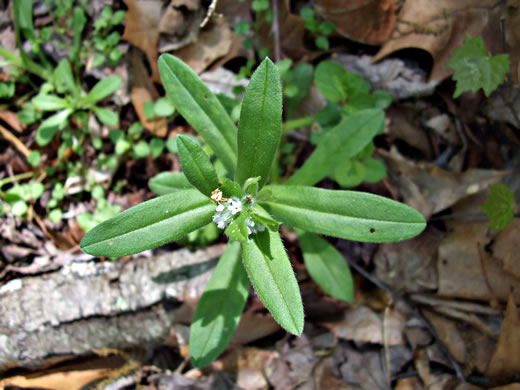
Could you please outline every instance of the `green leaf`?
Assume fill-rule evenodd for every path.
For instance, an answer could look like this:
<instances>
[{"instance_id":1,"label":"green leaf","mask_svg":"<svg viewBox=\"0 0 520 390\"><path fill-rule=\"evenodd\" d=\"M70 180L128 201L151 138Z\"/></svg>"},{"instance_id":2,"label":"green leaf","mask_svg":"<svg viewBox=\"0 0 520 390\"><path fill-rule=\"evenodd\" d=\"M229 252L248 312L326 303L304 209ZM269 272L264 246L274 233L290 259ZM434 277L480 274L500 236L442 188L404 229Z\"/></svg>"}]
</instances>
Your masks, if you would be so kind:
<instances>
[{"instance_id":1,"label":"green leaf","mask_svg":"<svg viewBox=\"0 0 520 390\"><path fill-rule=\"evenodd\" d=\"M241 248L238 242L229 243L204 291L196 309L190 330L190 337L189 344L191 361L195 367L203 367L208 365L216 359L223 352L230 341L238 324L249 293L249 281L241 260Z\"/></svg>"},{"instance_id":2,"label":"green leaf","mask_svg":"<svg viewBox=\"0 0 520 390\"><path fill-rule=\"evenodd\" d=\"M296 185L314 185L325 177L333 172L339 161L344 161L354 156L362 150L384 127L384 113L379 109L371 109L357 112L349 116L324 135L318 146L302 166L287 182L287 184Z\"/></svg>"},{"instance_id":3,"label":"green leaf","mask_svg":"<svg viewBox=\"0 0 520 390\"><path fill-rule=\"evenodd\" d=\"M514 213L515 201L513 192L505 185L498 183L489 186L490 191L486 200L480 207L487 215L490 220L489 228L499 231L507 227L511 223L514 218Z\"/></svg>"},{"instance_id":4,"label":"green leaf","mask_svg":"<svg viewBox=\"0 0 520 390\"><path fill-rule=\"evenodd\" d=\"M27 160L32 167L35 167L39 165L41 161L41 155L39 151L35 150L34 150L28 155Z\"/></svg>"},{"instance_id":5,"label":"green leaf","mask_svg":"<svg viewBox=\"0 0 520 390\"><path fill-rule=\"evenodd\" d=\"M508 54L502 54L494 56L487 55L487 51L482 37L478 36L473 38L469 36L465 39L463 47L456 48L447 66L449 68L456 69L453 78L457 83L453 97L456 98L466 91L475 92L482 87L487 97L503 83L505 74L508 73L510 65Z\"/></svg>"},{"instance_id":6,"label":"green leaf","mask_svg":"<svg viewBox=\"0 0 520 390\"><path fill-rule=\"evenodd\" d=\"M327 241L312 233L297 234L302 250L305 265L313 280L327 293L333 297L343 300L347 302L352 302L354 298L354 285L350 269L342 255Z\"/></svg>"},{"instance_id":7,"label":"green leaf","mask_svg":"<svg viewBox=\"0 0 520 390\"><path fill-rule=\"evenodd\" d=\"M159 157L162 153L164 149L165 145L165 141L163 139L156 137L155 137L151 139L150 143L150 147L152 156L154 159Z\"/></svg>"},{"instance_id":8,"label":"green leaf","mask_svg":"<svg viewBox=\"0 0 520 390\"><path fill-rule=\"evenodd\" d=\"M22 200L18 200L12 205L11 209L11 213L16 216L22 216L27 212L28 208L28 206L26 202Z\"/></svg>"},{"instance_id":9,"label":"green leaf","mask_svg":"<svg viewBox=\"0 0 520 390\"><path fill-rule=\"evenodd\" d=\"M272 63L270 59L266 58L257 69L251 79L243 101L238 132L238 158L235 179L241 186L248 178L260 176L259 188L263 186L269 175L281 136L282 94L280 80L276 65Z\"/></svg>"},{"instance_id":10,"label":"green leaf","mask_svg":"<svg viewBox=\"0 0 520 390\"><path fill-rule=\"evenodd\" d=\"M342 188L352 188L357 186L362 183L366 172L366 168L360 161L356 160L347 160L346 163L338 164L334 172L334 178Z\"/></svg>"},{"instance_id":11,"label":"green leaf","mask_svg":"<svg viewBox=\"0 0 520 390\"><path fill-rule=\"evenodd\" d=\"M119 117L117 113L112 110L106 108L95 106L93 106L92 109L99 120L102 123L108 126L118 126L119 124Z\"/></svg>"},{"instance_id":12,"label":"green leaf","mask_svg":"<svg viewBox=\"0 0 520 390\"><path fill-rule=\"evenodd\" d=\"M44 120L40 125L37 130L36 137L36 141L38 145L43 146L47 145L52 139L58 130L62 128L66 125L68 118L73 111L70 109L64 109Z\"/></svg>"},{"instance_id":13,"label":"green leaf","mask_svg":"<svg viewBox=\"0 0 520 390\"><path fill-rule=\"evenodd\" d=\"M326 99L334 103L344 101L347 97L347 89L344 81L347 76L347 72L343 65L333 61L322 61L316 68L314 76L316 85L319 90Z\"/></svg>"},{"instance_id":14,"label":"green leaf","mask_svg":"<svg viewBox=\"0 0 520 390\"><path fill-rule=\"evenodd\" d=\"M292 70L290 74L293 83L298 86L297 93L293 96L286 99L285 109L287 114L287 118L292 118L292 115L301 102L308 94L312 85L314 70L313 66L307 63L301 63Z\"/></svg>"},{"instance_id":15,"label":"green leaf","mask_svg":"<svg viewBox=\"0 0 520 390\"><path fill-rule=\"evenodd\" d=\"M62 59L58 64L53 74L53 83L55 86L58 93L63 94L68 92L73 94L77 94L78 89L75 83L74 78L70 64L67 59Z\"/></svg>"},{"instance_id":16,"label":"green leaf","mask_svg":"<svg viewBox=\"0 0 520 390\"><path fill-rule=\"evenodd\" d=\"M210 147L214 150L218 158L222 161L228 172L233 173L236 165L237 145L237 131L235 125L218 99L200 79L193 70L179 59L169 54L162 54L159 60L159 68L164 87L171 101L178 111L205 140Z\"/></svg>"},{"instance_id":17,"label":"green leaf","mask_svg":"<svg viewBox=\"0 0 520 390\"><path fill-rule=\"evenodd\" d=\"M147 201L125 211L117 216L102 223L91 230L87 233L81 243L81 249L86 253L97 256L119 257L136 253L159 246L178 239L190 232L211 222L215 209L214 203L195 189L179 191Z\"/></svg>"},{"instance_id":18,"label":"green leaf","mask_svg":"<svg viewBox=\"0 0 520 390\"><path fill-rule=\"evenodd\" d=\"M34 104L36 108L42 111L56 111L67 107L67 101L64 99L54 95L37 95L32 99L32 103Z\"/></svg>"},{"instance_id":19,"label":"green leaf","mask_svg":"<svg viewBox=\"0 0 520 390\"><path fill-rule=\"evenodd\" d=\"M121 78L118 76L108 76L100 81L96 84L82 101L82 105L89 105L97 102L111 95L119 89L121 85Z\"/></svg>"},{"instance_id":20,"label":"green leaf","mask_svg":"<svg viewBox=\"0 0 520 390\"><path fill-rule=\"evenodd\" d=\"M167 97L163 97L159 99L154 103L154 109L155 115L162 117L167 117L173 115L175 111L175 108L171 102Z\"/></svg>"},{"instance_id":21,"label":"green leaf","mask_svg":"<svg viewBox=\"0 0 520 390\"><path fill-rule=\"evenodd\" d=\"M51 222L55 223L59 222L62 218L63 214L62 210L58 209L55 209L51 211L48 216L51 221Z\"/></svg>"},{"instance_id":22,"label":"green leaf","mask_svg":"<svg viewBox=\"0 0 520 390\"><path fill-rule=\"evenodd\" d=\"M188 181L183 173L179 172L162 172L149 180L148 185L150 189L154 192L159 195L165 195L174 192L186 189L192 189L193 187L189 181Z\"/></svg>"},{"instance_id":23,"label":"green leaf","mask_svg":"<svg viewBox=\"0 0 520 390\"><path fill-rule=\"evenodd\" d=\"M230 239L238 241L245 244L248 240L248 233L247 228L246 219L248 215L246 212L242 212L238 217L234 219L226 229L225 233Z\"/></svg>"},{"instance_id":24,"label":"green leaf","mask_svg":"<svg viewBox=\"0 0 520 390\"><path fill-rule=\"evenodd\" d=\"M224 177L220 180L219 185L219 187L223 193L223 197L229 198L233 196L235 196L239 198L242 198L245 194L240 185L239 185L235 182L225 177Z\"/></svg>"},{"instance_id":25,"label":"green leaf","mask_svg":"<svg viewBox=\"0 0 520 390\"><path fill-rule=\"evenodd\" d=\"M376 183L383 179L386 175L386 168L383 162L377 159L370 157L363 161L366 168L365 176L364 181L368 183Z\"/></svg>"},{"instance_id":26,"label":"green leaf","mask_svg":"<svg viewBox=\"0 0 520 390\"><path fill-rule=\"evenodd\" d=\"M13 97L15 93L15 83L12 81L8 81L4 82L0 82L0 99L7 99Z\"/></svg>"},{"instance_id":27,"label":"green leaf","mask_svg":"<svg viewBox=\"0 0 520 390\"><path fill-rule=\"evenodd\" d=\"M301 335L304 324L304 318L303 307L299 287L286 252L278 232L273 232L267 230L252 236L251 240L247 243L242 244L243 258L244 265L251 281L259 297L278 323L291 334Z\"/></svg>"},{"instance_id":28,"label":"green leaf","mask_svg":"<svg viewBox=\"0 0 520 390\"><path fill-rule=\"evenodd\" d=\"M153 119L155 116L154 103L151 101L145 101L144 104L143 108L144 110L144 114L147 119Z\"/></svg>"},{"instance_id":29,"label":"green leaf","mask_svg":"<svg viewBox=\"0 0 520 390\"><path fill-rule=\"evenodd\" d=\"M82 7L74 7L72 18L73 25L72 28L73 28L74 42L70 55L71 58L74 63L77 63L78 57L80 52L81 44L81 36L87 20L85 13Z\"/></svg>"},{"instance_id":30,"label":"green leaf","mask_svg":"<svg viewBox=\"0 0 520 390\"><path fill-rule=\"evenodd\" d=\"M392 242L404 240L414 237L423 231L426 225L424 218L418 211L404 204L376 195L352 191L329 190L318 188L298 186L280 186L268 185L262 191L258 199L259 203L276 219L293 227L308 231L356 241L369 242Z\"/></svg>"},{"instance_id":31,"label":"green leaf","mask_svg":"<svg viewBox=\"0 0 520 390\"><path fill-rule=\"evenodd\" d=\"M263 210L259 212L258 208L253 208L249 213L254 222L258 223L258 224L266 226L269 230L274 231L278 231L278 230L280 223L271 218L267 212Z\"/></svg>"},{"instance_id":32,"label":"green leaf","mask_svg":"<svg viewBox=\"0 0 520 390\"><path fill-rule=\"evenodd\" d=\"M315 43L316 47L322 50L329 50L330 46L329 45L329 41L327 37L325 36L319 36L319 37L315 39Z\"/></svg>"},{"instance_id":33,"label":"green leaf","mask_svg":"<svg viewBox=\"0 0 520 390\"><path fill-rule=\"evenodd\" d=\"M27 39L34 42L36 40L34 32L33 20L32 11L33 7L32 0L18 0L13 3L13 11L15 22L16 28L20 30Z\"/></svg>"},{"instance_id":34,"label":"green leaf","mask_svg":"<svg viewBox=\"0 0 520 390\"><path fill-rule=\"evenodd\" d=\"M150 153L150 148L147 142L143 140L134 145L132 149L133 155L133 157L137 159L146 158Z\"/></svg>"},{"instance_id":35,"label":"green leaf","mask_svg":"<svg viewBox=\"0 0 520 390\"><path fill-rule=\"evenodd\" d=\"M210 197L213 190L217 189L219 181L217 174L206 152L195 142L190 138L179 134L176 138L179 157L184 173L189 182L203 194Z\"/></svg>"}]
</instances>

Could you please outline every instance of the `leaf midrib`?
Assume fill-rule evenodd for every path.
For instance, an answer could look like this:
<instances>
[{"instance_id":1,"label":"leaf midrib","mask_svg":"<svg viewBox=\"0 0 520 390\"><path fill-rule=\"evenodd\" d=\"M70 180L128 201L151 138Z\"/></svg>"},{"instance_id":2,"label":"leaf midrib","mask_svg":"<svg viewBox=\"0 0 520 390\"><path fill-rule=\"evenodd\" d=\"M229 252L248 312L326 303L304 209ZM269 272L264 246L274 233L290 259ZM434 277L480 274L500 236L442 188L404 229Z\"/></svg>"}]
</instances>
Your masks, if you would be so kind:
<instances>
[{"instance_id":1,"label":"leaf midrib","mask_svg":"<svg viewBox=\"0 0 520 390\"><path fill-rule=\"evenodd\" d=\"M400 224L424 224L424 222L408 222L391 220L379 219L364 218L346 215L342 214L338 214L326 212L319 210L315 210L308 208L300 207L292 205L286 203L272 202L261 202L261 204L271 204L277 206L281 206L284 208L290 208L300 210L306 210L311 213L315 213L329 216L331 215L354 220L367 221L384 222L388 222Z\"/></svg>"},{"instance_id":2,"label":"leaf midrib","mask_svg":"<svg viewBox=\"0 0 520 390\"><path fill-rule=\"evenodd\" d=\"M161 224L165 223L174 218L180 217L181 216L188 215L197 211L201 212L201 208L203 207L202 203L206 203L205 199L204 202L202 202L191 209L172 216L158 221L150 224L143 227L126 232L122 234L116 235L106 239L89 244L81 248L87 249L92 246L103 244L109 241L116 239L120 239L130 234L138 232L142 230L147 229L155 225ZM211 203L206 206L213 207Z\"/></svg>"},{"instance_id":3,"label":"leaf midrib","mask_svg":"<svg viewBox=\"0 0 520 390\"><path fill-rule=\"evenodd\" d=\"M269 259L265 254L263 250L263 249L258 241L255 241L259 249L263 259L269 271L269 275L270 275L275 285L277 290L283 301L286 308L286 312L288 312L292 322L295 330L298 330L298 326L296 321L293 315L291 308L288 304L282 291L275 277L272 269L269 263Z\"/></svg>"},{"instance_id":4,"label":"leaf midrib","mask_svg":"<svg viewBox=\"0 0 520 390\"><path fill-rule=\"evenodd\" d=\"M257 163L257 159L258 153L260 149L259 144L261 139L260 134L264 126L265 116L265 105L266 93L268 81L268 65L266 64L265 78L264 83L264 88L262 93L262 97L260 113L260 125L256 133L255 140L255 144L254 149L253 158L250 164L248 164L248 172L244 180L253 176L252 172L251 172ZM265 178L261 178L261 181L265 182Z\"/></svg>"}]
</instances>

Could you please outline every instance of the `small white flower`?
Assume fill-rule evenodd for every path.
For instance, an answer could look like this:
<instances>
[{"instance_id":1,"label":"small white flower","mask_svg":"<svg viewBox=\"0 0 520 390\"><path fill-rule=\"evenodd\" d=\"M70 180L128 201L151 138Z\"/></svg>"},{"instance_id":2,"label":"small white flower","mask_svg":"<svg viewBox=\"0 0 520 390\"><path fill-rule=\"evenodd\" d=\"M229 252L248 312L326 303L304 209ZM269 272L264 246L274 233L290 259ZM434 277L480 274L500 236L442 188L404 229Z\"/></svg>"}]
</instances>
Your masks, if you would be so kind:
<instances>
[{"instance_id":1,"label":"small white flower","mask_svg":"<svg viewBox=\"0 0 520 390\"><path fill-rule=\"evenodd\" d=\"M223 204L219 204L216 208L216 212L222 212L225 208Z\"/></svg>"},{"instance_id":2,"label":"small white flower","mask_svg":"<svg viewBox=\"0 0 520 390\"><path fill-rule=\"evenodd\" d=\"M242 211L242 203L238 198L234 197L229 201L228 202L228 210L232 213L230 214L235 215L238 213Z\"/></svg>"}]
</instances>

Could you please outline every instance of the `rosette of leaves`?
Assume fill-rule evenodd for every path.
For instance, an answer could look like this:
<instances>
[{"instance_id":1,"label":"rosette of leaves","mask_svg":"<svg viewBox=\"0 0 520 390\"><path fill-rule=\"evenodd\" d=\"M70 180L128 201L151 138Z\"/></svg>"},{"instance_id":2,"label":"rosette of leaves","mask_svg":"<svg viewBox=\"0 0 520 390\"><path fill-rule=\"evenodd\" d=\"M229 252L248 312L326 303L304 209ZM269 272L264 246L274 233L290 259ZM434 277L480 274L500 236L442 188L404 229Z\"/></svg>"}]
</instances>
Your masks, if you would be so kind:
<instances>
[{"instance_id":1,"label":"rosette of leaves","mask_svg":"<svg viewBox=\"0 0 520 390\"><path fill-rule=\"evenodd\" d=\"M177 147L185 179L177 173L169 193L131 208L90 230L81 243L81 249L93 255L117 257L137 253L177 239L216 220L220 223L223 216L223 203L232 208L232 219L223 224L229 242L198 304L190 332L190 353L193 364L199 367L207 365L217 358L227 345L238 323L246 301L251 281L259 297L279 324L291 334L301 335L304 324L304 312L298 285L278 230L279 223L287 224L298 232L304 252L304 259L313 278L330 294L344 300L352 300L352 281L346 261L333 246L315 234L323 234L353 240L372 242L392 242L414 237L424 229L425 221L422 215L408 206L376 195L358 192L327 190L304 185L267 185L281 136L282 116L282 91L277 67L266 58L253 74L242 103L238 130L218 99L189 67L176 57L166 54L159 59L159 68L164 86L176 109L204 139L214 152L227 173L219 177L206 152L188 137L180 136L177 140ZM355 137L350 146L361 150L368 143ZM249 232L247 222L249 218L265 228ZM341 145L335 145L334 153L340 152ZM162 186L168 181L161 177Z\"/></svg>"}]
</instances>

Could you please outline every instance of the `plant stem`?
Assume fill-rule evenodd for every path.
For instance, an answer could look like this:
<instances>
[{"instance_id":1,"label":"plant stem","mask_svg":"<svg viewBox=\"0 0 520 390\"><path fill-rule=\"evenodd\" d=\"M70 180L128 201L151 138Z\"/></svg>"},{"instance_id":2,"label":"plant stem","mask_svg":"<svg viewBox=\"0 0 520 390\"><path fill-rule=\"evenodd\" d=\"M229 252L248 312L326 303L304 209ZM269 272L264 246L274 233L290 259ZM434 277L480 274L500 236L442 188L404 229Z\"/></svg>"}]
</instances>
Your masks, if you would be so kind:
<instances>
[{"instance_id":1,"label":"plant stem","mask_svg":"<svg viewBox=\"0 0 520 390\"><path fill-rule=\"evenodd\" d=\"M310 125L315 121L314 116L306 116L308 117L304 117L287 121L283 124L282 133L285 134L290 131L301 127L305 127Z\"/></svg>"}]
</instances>

